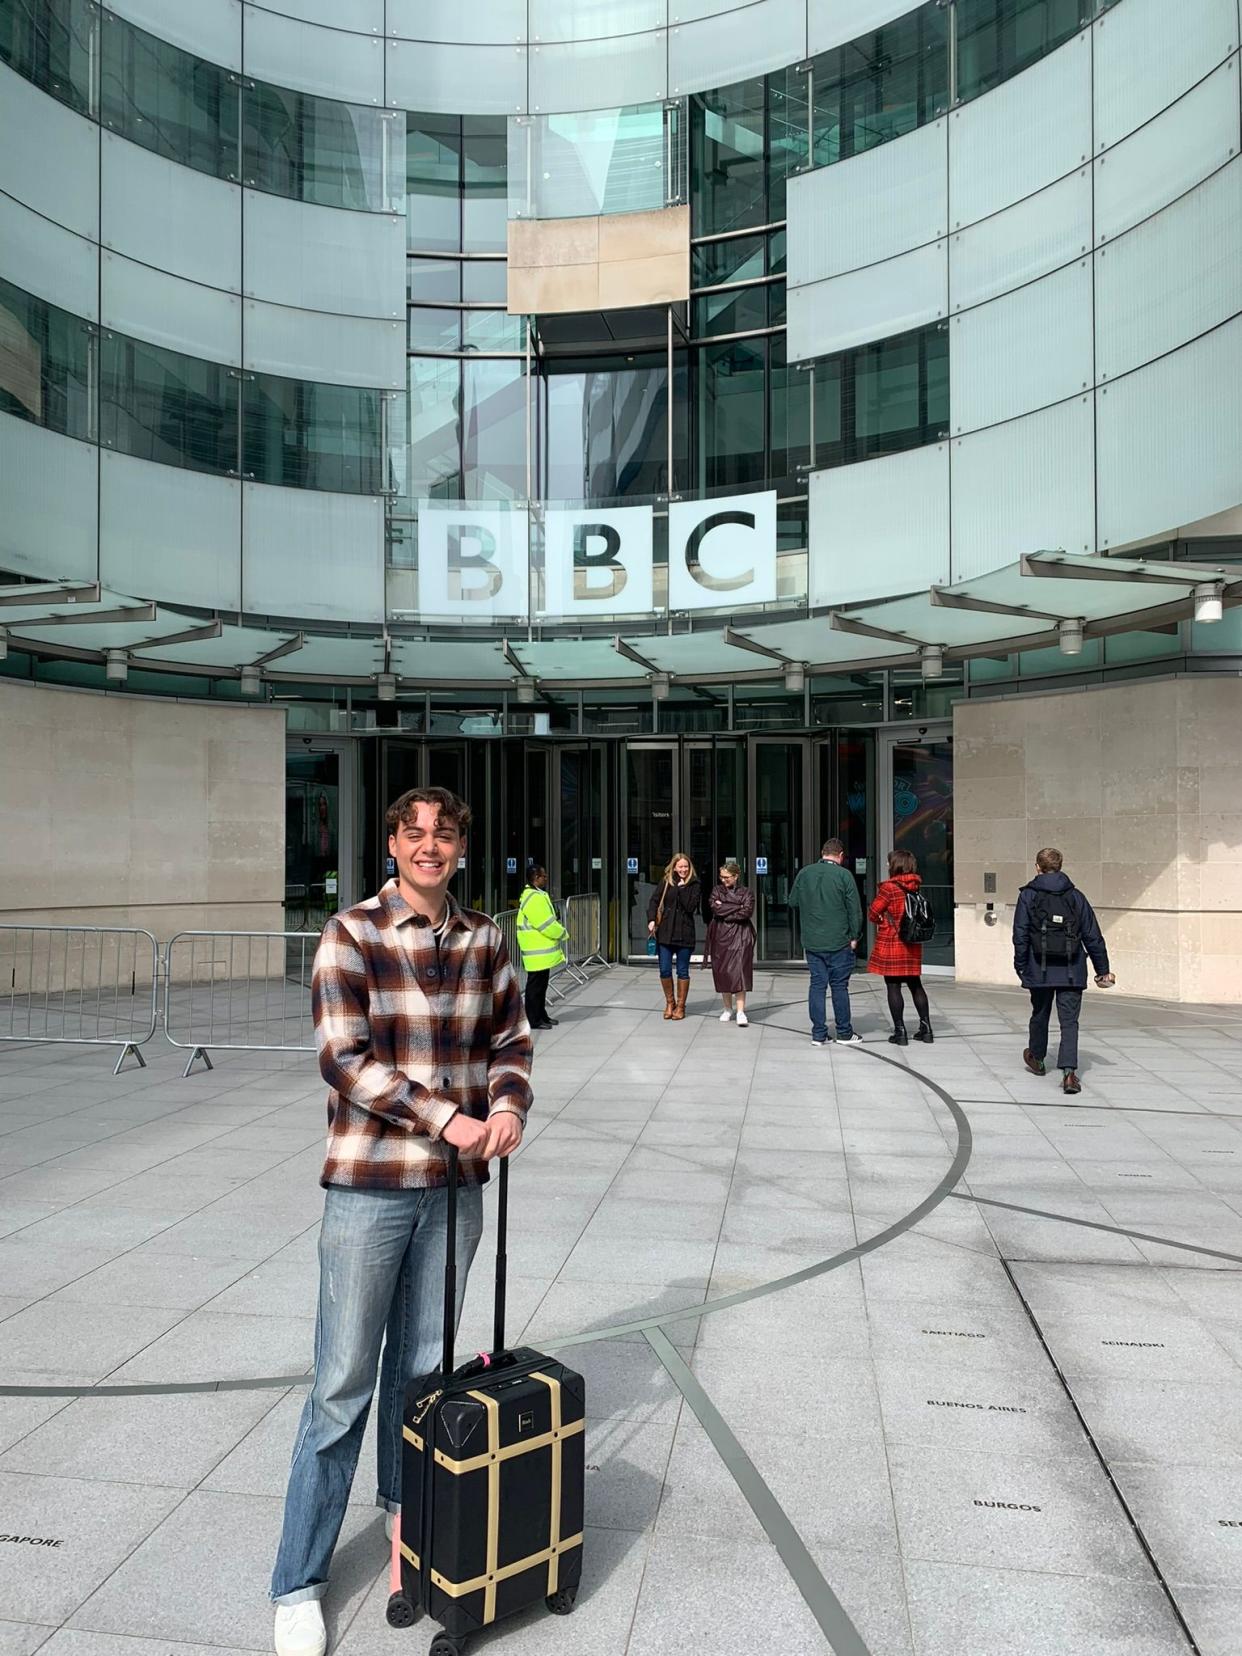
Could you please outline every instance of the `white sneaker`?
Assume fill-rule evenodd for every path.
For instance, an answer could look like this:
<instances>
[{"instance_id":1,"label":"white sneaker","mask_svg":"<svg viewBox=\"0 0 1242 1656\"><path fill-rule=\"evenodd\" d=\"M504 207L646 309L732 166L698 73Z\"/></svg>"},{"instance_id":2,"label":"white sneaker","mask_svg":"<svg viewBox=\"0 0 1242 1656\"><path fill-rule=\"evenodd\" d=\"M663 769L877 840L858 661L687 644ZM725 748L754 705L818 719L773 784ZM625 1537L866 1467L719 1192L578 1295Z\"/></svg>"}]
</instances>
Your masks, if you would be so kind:
<instances>
[{"instance_id":1,"label":"white sneaker","mask_svg":"<svg viewBox=\"0 0 1242 1656\"><path fill-rule=\"evenodd\" d=\"M843 1044L847 1045L858 1044L863 1044L863 1038L858 1033L854 1032L847 1036L837 1036L834 1044Z\"/></svg>"},{"instance_id":2,"label":"white sneaker","mask_svg":"<svg viewBox=\"0 0 1242 1656\"><path fill-rule=\"evenodd\" d=\"M747 1027L750 1022L744 1010L738 1011L736 1020L739 1027Z\"/></svg>"},{"instance_id":3,"label":"white sneaker","mask_svg":"<svg viewBox=\"0 0 1242 1656\"><path fill-rule=\"evenodd\" d=\"M731 1021L733 1015L730 1010L724 1010L719 1017L719 1021L723 1023L727 1023Z\"/></svg>"},{"instance_id":4,"label":"white sneaker","mask_svg":"<svg viewBox=\"0 0 1242 1656\"><path fill-rule=\"evenodd\" d=\"M290 1605L277 1605L275 1615L274 1640L276 1656L324 1656L327 1649L327 1638L321 1604L317 1598Z\"/></svg>"},{"instance_id":5,"label":"white sneaker","mask_svg":"<svg viewBox=\"0 0 1242 1656\"><path fill-rule=\"evenodd\" d=\"M387 1511L385 1513L385 1533L388 1540L392 1540L394 1525L394 1513Z\"/></svg>"}]
</instances>

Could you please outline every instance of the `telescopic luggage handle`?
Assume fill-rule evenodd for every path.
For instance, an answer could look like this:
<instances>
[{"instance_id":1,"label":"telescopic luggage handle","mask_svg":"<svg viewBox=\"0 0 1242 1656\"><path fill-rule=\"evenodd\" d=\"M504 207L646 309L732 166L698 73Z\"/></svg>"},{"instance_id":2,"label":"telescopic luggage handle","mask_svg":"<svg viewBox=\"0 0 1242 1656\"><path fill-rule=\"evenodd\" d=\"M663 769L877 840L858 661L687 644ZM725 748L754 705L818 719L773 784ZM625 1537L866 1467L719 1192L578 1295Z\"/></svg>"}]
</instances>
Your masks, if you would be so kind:
<instances>
[{"instance_id":1,"label":"telescopic luggage handle","mask_svg":"<svg viewBox=\"0 0 1242 1656\"><path fill-rule=\"evenodd\" d=\"M445 1141L448 1157L446 1261L445 1266L442 1372L447 1377L453 1371L456 1312L456 1234L458 1199L459 1154L457 1147ZM507 1221L509 1164L507 1156L500 1159L497 1224L498 1230L496 1259L493 1352L504 1350L507 1273Z\"/></svg>"}]
</instances>

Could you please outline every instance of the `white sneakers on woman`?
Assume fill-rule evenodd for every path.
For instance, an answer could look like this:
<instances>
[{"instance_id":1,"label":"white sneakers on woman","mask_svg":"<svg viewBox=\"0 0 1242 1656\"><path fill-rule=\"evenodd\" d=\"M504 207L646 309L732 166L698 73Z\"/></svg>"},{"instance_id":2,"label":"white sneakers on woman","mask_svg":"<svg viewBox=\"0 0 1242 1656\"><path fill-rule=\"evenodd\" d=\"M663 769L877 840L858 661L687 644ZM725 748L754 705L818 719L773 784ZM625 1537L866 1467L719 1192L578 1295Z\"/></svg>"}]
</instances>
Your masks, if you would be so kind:
<instances>
[{"instance_id":1,"label":"white sneakers on woman","mask_svg":"<svg viewBox=\"0 0 1242 1656\"><path fill-rule=\"evenodd\" d=\"M723 1023L727 1023L731 1021L733 1015L731 1010L727 1009L720 1014L719 1021Z\"/></svg>"},{"instance_id":2,"label":"white sneakers on woman","mask_svg":"<svg viewBox=\"0 0 1242 1656\"><path fill-rule=\"evenodd\" d=\"M746 1012L743 1010L738 1010L736 1020L739 1027L747 1027L749 1022Z\"/></svg>"},{"instance_id":3,"label":"white sneakers on woman","mask_svg":"<svg viewBox=\"0 0 1242 1656\"><path fill-rule=\"evenodd\" d=\"M276 1656L326 1656L327 1638L321 1604L317 1598L290 1605L277 1605L275 1613L274 1639Z\"/></svg>"}]
</instances>

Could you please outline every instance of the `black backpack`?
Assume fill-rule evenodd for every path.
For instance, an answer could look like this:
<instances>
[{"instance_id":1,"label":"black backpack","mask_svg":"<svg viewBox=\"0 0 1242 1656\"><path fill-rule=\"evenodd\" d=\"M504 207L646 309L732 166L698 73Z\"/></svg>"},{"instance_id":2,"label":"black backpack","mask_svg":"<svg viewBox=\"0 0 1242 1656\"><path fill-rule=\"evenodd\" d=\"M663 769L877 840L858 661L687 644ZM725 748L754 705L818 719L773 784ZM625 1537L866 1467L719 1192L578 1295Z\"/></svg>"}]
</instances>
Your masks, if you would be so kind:
<instances>
[{"instance_id":1,"label":"black backpack","mask_svg":"<svg viewBox=\"0 0 1242 1656\"><path fill-rule=\"evenodd\" d=\"M936 927L929 904L923 890L907 891L904 898L904 908L898 930L899 939L903 942L913 944L925 944L933 939Z\"/></svg>"},{"instance_id":2,"label":"black backpack","mask_svg":"<svg viewBox=\"0 0 1242 1656\"><path fill-rule=\"evenodd\" d=\"M1081 948L1078 907L1071 900L1072 890L1059 895L1037 889L1033 894L1030 912L1030 923L1033 948L1039 960L1042 971L1046 971L1049 963L1068 966L1076 960Z\"/></svg>"}]
</instances>

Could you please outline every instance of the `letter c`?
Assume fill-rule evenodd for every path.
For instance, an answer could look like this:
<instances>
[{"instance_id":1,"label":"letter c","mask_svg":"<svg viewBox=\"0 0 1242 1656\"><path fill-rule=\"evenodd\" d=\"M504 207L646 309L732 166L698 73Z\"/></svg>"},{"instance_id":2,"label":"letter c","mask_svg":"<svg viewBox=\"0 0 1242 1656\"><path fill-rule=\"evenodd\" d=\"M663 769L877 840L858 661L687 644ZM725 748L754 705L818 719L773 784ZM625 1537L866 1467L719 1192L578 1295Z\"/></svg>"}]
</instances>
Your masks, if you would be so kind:
<instances>
[{"instance_id":1,"label":"letter c","mask_svg":"<svg viewBox=\"0 0 1242 1656\"><path fill-rule=\"evenodd\" d=\"M699 584L708 590L724 592L742 589L752 584L755 578L753 566L741 575L733 578L715 577L703 569L700 559L700 548L707 535L717 528L735 524L753 531L757 526L754 513L735 510L712 513L693 529L687 539L685 550L685 564L690 575Z\"/></svg>"}]
</instances>

